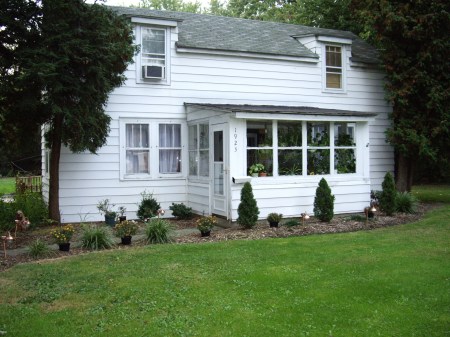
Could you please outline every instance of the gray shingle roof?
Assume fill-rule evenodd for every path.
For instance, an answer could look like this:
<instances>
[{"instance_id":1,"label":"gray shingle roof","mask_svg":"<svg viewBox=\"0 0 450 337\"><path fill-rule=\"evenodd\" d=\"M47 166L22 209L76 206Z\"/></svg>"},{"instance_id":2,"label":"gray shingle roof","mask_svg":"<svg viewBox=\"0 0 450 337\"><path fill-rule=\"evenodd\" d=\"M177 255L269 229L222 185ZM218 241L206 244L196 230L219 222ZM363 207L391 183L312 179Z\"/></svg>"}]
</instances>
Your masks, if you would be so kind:
<instances>
[{"instance_id":1,"label":"gray shingle roof","mask_svg":"<svg viewBox=\"0 0 450 337\"><path fill-rule=\"evenodd\" d=\"M301 106L284 106L262 105L232 104L220 104L198 103L185 103L185 106L203 109L215 109L230 112L259 113L268 113L291 114L306 115L325 116L338 116L361 117L373 117L377 116L377 113L346 110L331 109L311 107Z\"/></svg>"},{"instance_id":2,"label":"gray shingle roof","mask_svg":"<svg viewBox=\"0 0 450 337\"><path fill-rule=\"evenodd\" d=\"M143 8L112 7L120 14L129 16L179 21L179 35L176 47L252 53L318 59L317 55L297 41L293 36L306 35L322 35L348 39L352 39L352 61L373 64L378 63L377 51L372 47L351 32L272 22L236 18L179 12L151 10Z\"/></svg>"}]
</instances>

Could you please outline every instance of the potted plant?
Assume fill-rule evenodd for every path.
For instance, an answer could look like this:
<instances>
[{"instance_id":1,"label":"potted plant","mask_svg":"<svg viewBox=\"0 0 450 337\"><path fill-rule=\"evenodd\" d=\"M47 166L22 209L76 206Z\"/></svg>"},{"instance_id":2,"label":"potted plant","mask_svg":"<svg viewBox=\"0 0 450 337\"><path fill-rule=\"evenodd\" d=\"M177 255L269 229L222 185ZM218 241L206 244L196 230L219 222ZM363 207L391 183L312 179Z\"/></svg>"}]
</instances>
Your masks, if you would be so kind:
<instances>
[{"instance_id":1,"label":"potted plant","mask_svg":"<svg viewBox=\"0 0 450 337\"><path fill-rule=\"evenodd\" d=\"M201 218L196 221L197 227L201 233L202 238L203 237L210 236L210 232L212 228L216 225L217 225L217 221L216 217L212 216L207 216Z\"/></svg>"},{"instance_id":2,"label":"potted plant","mask_svg":"<svg viewBox=\"0 0 450 337\"><path fill-rule=\"evenodd\" d=\"M114 230L115 230L115 234L116 236L121 238L121 243L125 245L127 245L131 244L131 242L132 236L136 234L138 229L138 226L136 222L131 220L124 220L115 225Z\"/></svg>"},{"instance_id":3,"label":"potted plant","mask_svg":"<svg viewBox=\"0 0 450 337\"><path fill-rule=\"evenodd\" d=\"M55 243L59 245L59 250L62 251L69 251L70 249L70 241L75 231L72 225L70 224L69 224L64 226L60 226L50 232L50 234L53 238L55 242Z\"/></svg>"},{"instance_id":4,"label":"potted plant","mask_svg":"<svg viewBox=\"0 0 450 337\"><path fill-rule=\"evenodd\" d=\"M256 164L251 165L249 169L249 174L254 177L256 177L261 173L265 173L265 169L264 165L260 163L256 163Z\"/></svg>"},{"instance_id":5,"label":"potted plant","mask_svg":"<svg viewBox=\"0 0 450 337\"><path fill-rule=\"evenodd\" d=\"M118 213L120 214L118 218L119 220L119 222L125 221L126 220L125 211L126 213L126 208L124 206L120 206L119 208L118 206Z\"/></svg>"},{"instance_id":6,"label":"potted plant","mask_svg":"<svg viewBox=\"0 0 450 337\"><path fill-rule=\"evenodd\" d=\"M116 213L117 212L113 211L113 206L114 208L115 204L110 204L109 199L104 199L97 204L97 209L101 212L99 213L104 214L105 218L105 223L110 226L112 227L115 225L116 219Z\"/></svg>"},{"instance_id":7,"label":"potted plant","mask_svg":"<svg viewBox=\"0 0 450 337\"><path fill-rule=\"evenodd\" d=\"M278 227L278 225L281 220L283 216L281 213L269 213L267 217L267 221L269 222L271 228L272 227Z\"/></svg>"}]
</instances>

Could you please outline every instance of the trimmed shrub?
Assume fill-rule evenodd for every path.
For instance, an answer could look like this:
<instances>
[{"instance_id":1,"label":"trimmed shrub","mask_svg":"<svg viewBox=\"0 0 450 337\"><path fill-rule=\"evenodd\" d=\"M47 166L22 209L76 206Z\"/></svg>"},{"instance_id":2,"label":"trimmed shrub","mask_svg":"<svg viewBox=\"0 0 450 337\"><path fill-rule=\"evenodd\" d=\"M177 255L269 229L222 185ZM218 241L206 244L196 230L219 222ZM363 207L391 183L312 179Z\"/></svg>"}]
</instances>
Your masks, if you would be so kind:
<instances>
[{"instance_id":1,"label":"trimmed shrub","mask_svg":"<svg viewBox=\"0 0 450 337\"><path fill-rule=\"evenodd\" d=\"M252 187L250 183L246 182L241 190L241 194L240 203L238 207L238 214L237 223L244 227L244 228L249 229L255 226L258 219L259 211L257 204L252 191Z\"/></svg>"},{"instance_id":2,"label":"trimmed shrub","mask_svg":"<svg viewBox=\"0 0 450 337\"><path fill-rule=\"evenodd\" d=\"M191 219L193 215L192 210L192 208L187 206L182 203L178 204L172 203L172 205L168 208L172 211L172 215L177 218L180 219Z\"/></svg>"},{"instance_id":3,"label":"trimmed shrub","mask_svg":"<svg viewBox=\"0 0 450 337\"><path fill-rule=\"evenodd\" d=\"M172 227L170 223L166 220L158 218L159 219L152 219L147 225L145 230L147 242L152 244L167 243L171 242Z\"/></svg>"},{"instance_id":4,"label":"trimmed shrub","mask_svg":"<svg viewBox=\"0 0 450 337\"><path fill-rule=\"evenodd\" d=\"M83 226L81 238L82 243L82 247L88 249L93 250L97 250L101 249L110 248L114 245L114 243L110 229L106 227L92 226L87 226Z\"/></svg>"},{"instance_id":5,"label":"trimmed shrub","mask_svg":"<svg viewBox=\"0 0 450 337\"><path fill-rule=\"evenodd\" d=\"M413 195L407 192L397 192L396 199L396 210L397 212L410 213L415 213L418 201L417 200Z\"/></svg>"},{"instance_id":6,"label":"trimmed shrub","mask_svg":"<svg viewBox=\"0 0 450 337\"><path fill-rule=\"evenodd\" d=\"M382 211L386 213L387 216L393 215L396 209L396 198L397 194L393 177L391 173L387 172L382 183L382 191L379 197L379 204Z\"/></svg>"},{"instance_id":7,"label":"trimmed shrub","mask_svg":"<svg viewBox=\"0 0 450 337\"><path fill-rule=\"evenodd\" d=\"M51 253L50 249L45 242L39 239L37 239L34 241L27 247L28 253L32 258L46 257L47 256Z\"/></svg>"},{"instance_id":8,"label":"trimmed shrub","mask_svg":"<svg viewBox=\"0 0 450 337\"><path fill-rule=\"evenodd\" d=\"M295 219L289 219L291 220L287 220L287 221L282 223L283 226L291 227L300 225L302 223Z\"/></svg>"},{"instance_id":9,"label":"trimmed shrub","mask_svg":"<svg viewBox=\"0 0 450 337\"><path fill-rule=\"evenodd\" d=\"M331 194L331 190L326 180L322 178L319 183L319 185L316 191L314 202L314 215L320 220L326 222L330 222L334 215L334 204L335 196Z\"/></svg>"},{"instance_id":10,"label":"trimmed shrub","mask_svg":"<svg viewBox=\"0 0 450 337\"><path fill-rule=\"evenodd\" d=\"M142 198L141 203L140 203L138 208L137 215L141 220L149 219L157 215L157 211L160 209L160 205L155 198L154 198L152 193L147 193L144 191L145 192L141 193Z\"/></svg>"}]
</instances>

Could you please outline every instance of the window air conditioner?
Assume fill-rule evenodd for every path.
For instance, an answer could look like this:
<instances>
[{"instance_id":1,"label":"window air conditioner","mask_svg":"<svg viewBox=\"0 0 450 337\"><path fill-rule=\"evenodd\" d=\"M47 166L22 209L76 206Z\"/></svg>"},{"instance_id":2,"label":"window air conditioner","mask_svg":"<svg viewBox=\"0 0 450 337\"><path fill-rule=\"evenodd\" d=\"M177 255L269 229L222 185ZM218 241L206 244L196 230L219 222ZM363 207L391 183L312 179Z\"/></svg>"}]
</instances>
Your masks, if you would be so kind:
<instances>
[{"instance_id":1,"label":"window air conditioner","mask_svg":"<svg viewBox=\"0 0 450 337\"><path fill-rule=\"evenodd\" d=\"M164 79L165 77L165 67L163 66L149 65L146 65L142 66L142 72L143 78L148 79Z\"/></svg>"}]
</instances>

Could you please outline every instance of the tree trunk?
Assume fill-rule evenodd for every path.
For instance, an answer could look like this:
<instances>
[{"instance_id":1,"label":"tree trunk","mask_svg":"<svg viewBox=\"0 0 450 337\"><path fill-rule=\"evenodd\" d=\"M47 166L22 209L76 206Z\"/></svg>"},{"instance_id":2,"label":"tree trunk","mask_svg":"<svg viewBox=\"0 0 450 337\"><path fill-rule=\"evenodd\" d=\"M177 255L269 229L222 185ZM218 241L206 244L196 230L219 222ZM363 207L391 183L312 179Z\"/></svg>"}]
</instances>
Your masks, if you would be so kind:
<instances>
[{"instance_id":1,"label":"tree trunk","mask_svg":"<svg viewBox=\"0 0 450 337\"><path fill-rule=\"evenodd\" d=\"M413 161L409 158L398 152L396 156L397 161L396 174L395 179L396 177L396 189L401 192L409 192L411 191L413 176Z\"/></svg>"},{"instance_id":2,"label":"tree trunk","mask_svg":"<svg viewBox=\"0 0 450 337\"><path fill-rule=\"evenodd\" d=\"M62 132L63 116L59 114L54 117L52 122L51 147L50 167L49 208L49 218L60 223L61 220L59 206L59 168L61 148Z\"/></svg>"}]
</instances>

